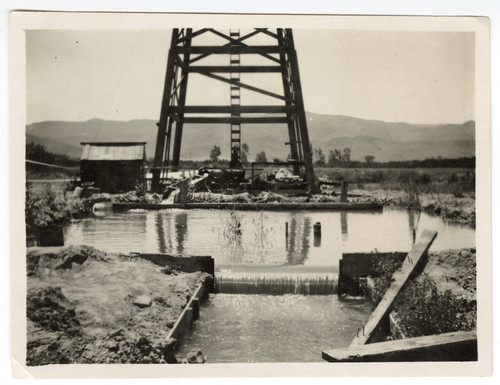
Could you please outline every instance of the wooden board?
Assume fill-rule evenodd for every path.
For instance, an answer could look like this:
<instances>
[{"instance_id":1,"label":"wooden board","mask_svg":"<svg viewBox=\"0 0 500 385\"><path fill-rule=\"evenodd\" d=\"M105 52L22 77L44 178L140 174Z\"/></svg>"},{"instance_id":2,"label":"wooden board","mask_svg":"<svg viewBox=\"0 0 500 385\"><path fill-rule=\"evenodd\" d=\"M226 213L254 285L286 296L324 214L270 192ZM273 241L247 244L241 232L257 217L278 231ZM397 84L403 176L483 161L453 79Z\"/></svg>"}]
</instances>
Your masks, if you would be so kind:
<instances>
[{"instance_id":1,"label":"wooden board","mask_svg":"<svg viewBox=\"0 0 500 385\"><path fill-rule=\"evenodd\" d=\"M365 203L335 202L327 203L229 203L187 203L185 209L210 209L233 210L312 210L330 210L347 211L351 210L362 211L383 211L383 204L375 202ZM121 211L133 209L157 210L170 209L180 209L180 204L159 204L137 203L113 203L113 210Z\"/></svg>"},{"instance_id":2,"label":"wooden board","mask_svg":"<svg viewBox=\"0 0 500 385\"><path fill-rule=\"evenodd\" d=\"M396 271L393 276L393 281L376 308L371 315L363 329L351 342L351 346L368 344L374 336L378 328L381 324L384 318L388 316L391 306L417 267L421 267L425 262L427 252L437 235L437 231L424 230L418 243L416 243L406 257L400 270Z\"/></svg>"},{"instance_id":3,"label":"wooden board","mask_svg":"<svg viewBox=\"0 0 500 385\"><path fill-rule=\"evenodd\" d=\"M356 346L352 346L346 349L338 349L322 352L322 358L329 362L399 362L432 361L473 361L477 360L477 338L476 331L469 332L455 332L436 335L413 338Z\"/></svg>"}]
</instances>

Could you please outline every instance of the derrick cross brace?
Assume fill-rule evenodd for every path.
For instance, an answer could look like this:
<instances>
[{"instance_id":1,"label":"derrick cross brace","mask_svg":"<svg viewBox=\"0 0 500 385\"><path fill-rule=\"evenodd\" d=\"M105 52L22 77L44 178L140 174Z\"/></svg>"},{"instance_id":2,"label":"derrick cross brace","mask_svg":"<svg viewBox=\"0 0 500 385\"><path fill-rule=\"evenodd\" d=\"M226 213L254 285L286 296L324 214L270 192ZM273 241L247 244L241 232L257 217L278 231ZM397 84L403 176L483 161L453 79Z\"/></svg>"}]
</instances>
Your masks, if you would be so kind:
<instances>
[{"instance_id":1,"label":"derrick cross brace","mask_svg":"<svg viewBox=\"0 0 500 385\"><path fill-rule=\"evenodd\" d=\"M210 28L195 30L191 28L173 29L167 65L155 151L154 165L152 169L152 191L159 191L170 170L178 171L183 130L185 124L229 124L232 130L244 124L286 124L288 128L290 154L294 175L304 175L311 191L316 191L313 167L312 153L307 126L297 57L292 30L280 28L275 29L257 28L245 33L226 33ZM278 100L280 104L258 105L245 105L239 100L228 105L186 105L188 80L194 85L198 75L207 77L230 85L232 91L243 89L268 96L270 100ZM284 93L278 94L242 81L241 74L249 79L263 73L274 73L281 78ZM226 55L230 58L229 65L203 65L203 59L212 55ZM238 61L243 57L259 56L267 59L269 65L243 65ZM217 37L218 45L194 45L198 36L210 34ZM274 43L267 45L252 45L253 36L263 36ZM241 143L241 133L232 139L231 144L239 147ZM224 44L219 43L222 37ZM245 62L251 63L251 58Z\"/></svg>"}]
</instances>

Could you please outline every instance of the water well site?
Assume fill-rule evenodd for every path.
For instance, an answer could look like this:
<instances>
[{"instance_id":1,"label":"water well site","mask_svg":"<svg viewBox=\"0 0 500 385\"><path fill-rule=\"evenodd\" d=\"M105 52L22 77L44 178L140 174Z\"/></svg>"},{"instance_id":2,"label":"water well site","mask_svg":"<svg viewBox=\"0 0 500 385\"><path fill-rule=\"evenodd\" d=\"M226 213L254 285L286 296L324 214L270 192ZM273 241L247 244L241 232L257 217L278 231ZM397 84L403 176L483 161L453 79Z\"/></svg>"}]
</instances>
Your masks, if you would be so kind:
<instances>
[{"instance_id":1,"label":"water well site","mask_svg":"<svg viewBox=\"0 0 500 385\"><path fill-rule=\"evenodd\" d=\"M328 206L340 202L340 196L328 194L293 196L263 191L258 194L236 193L188 192L188 203L213 205L208 208L161 201L155 193L94 194L86 198L76 197L74 191L57 191L57 183L38 181L28 188L31 214L38 213L30 222L36 223L42 207L47 208L45 222L58 225L45 227L28 239L27 270L27 364L36 366L60 363L191 363L466 360L475 360L476 294L475 228L466 220L471 214L466 210L453 221L429 211L396 203L394 197L405 193L394 191L393 199L384 200L369 191L358 191L338 208ZM385 312L371 332L366 328L391 287L397 285L402 289L389 303ZM471 197L449 198L458 202L453 207L470 207ZM363 333L371 338L360 348L352 343ZM433 337L420 349L411 348L414 340ZM416 270L400 281L398 274L417 265ZM387 349L384 345L407 340L407 345ZM362 349L378 345L382 351L370 354ZM436 234L429 240L428 231Z\"/></svg>"},{"instance_id":2,"label":"water well site","mask_svg":"<svg viewBox=\"0 0 500 385\"><path fill-rule=\"evenodd\" d=\"M295 41L292 29L219 30L182 28L169 31L169 49L159 121L104 122L97 119L86 122L41 122L27 126L26 163L26 366L42 366L58 364L125 364L300 363L454 361L477 361L476 228L476 171L474 147L475 123L438 125L391 123L306 112L311 93L303 93L297 53L306 49L299 30ZM228 98L224 104L216 99L192 104L193 96L206 94L196 88L199 76L213 81ZM51 132L72 151L76 148L80 159L51 152L60 149L48 137ZM272 104L248 97L253 93L274 100ZM28 47L44 35L28 34ZM319 145L331 146L324 154Z\"/></svg>"}]
</instances>

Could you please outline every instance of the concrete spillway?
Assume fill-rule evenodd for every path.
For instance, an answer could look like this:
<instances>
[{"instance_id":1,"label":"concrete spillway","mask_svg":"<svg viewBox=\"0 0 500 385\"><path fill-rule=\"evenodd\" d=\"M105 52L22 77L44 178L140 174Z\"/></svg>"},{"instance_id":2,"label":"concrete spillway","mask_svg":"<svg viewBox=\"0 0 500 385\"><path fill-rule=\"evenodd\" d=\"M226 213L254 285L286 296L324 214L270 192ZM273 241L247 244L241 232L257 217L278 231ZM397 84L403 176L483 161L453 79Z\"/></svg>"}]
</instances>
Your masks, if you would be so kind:
<instances>
[{"instance_id":1,"label":"concrete spillway","mask_svg":"<svg viewBox=\"0 0 500 385\"><path fill-rule=\"evenodd\" d=\"M215 274L215 292L227 294L259 294L276 295L291 294L314 295L329 295L337 293L338 274L332 270L331 266L326 267L304 266L281 266L277 267L267 266L219 266Z\"/></svg>"},{"instance_id":2,"label":"concrete spillway","mask_svg":"<svg viewBox=\"0 0 500 385\"><path fill-rule=\"evenodd\" d=\"M314 275L310 276L298 275L293 276L253 275L240 276L230 275L216 275L215 280L215 292L227 294L257 294L276 295L291 294L314 295L329 295L337 293L337 278L330 276L320 276Z\"/></svg>"}]
</instances>

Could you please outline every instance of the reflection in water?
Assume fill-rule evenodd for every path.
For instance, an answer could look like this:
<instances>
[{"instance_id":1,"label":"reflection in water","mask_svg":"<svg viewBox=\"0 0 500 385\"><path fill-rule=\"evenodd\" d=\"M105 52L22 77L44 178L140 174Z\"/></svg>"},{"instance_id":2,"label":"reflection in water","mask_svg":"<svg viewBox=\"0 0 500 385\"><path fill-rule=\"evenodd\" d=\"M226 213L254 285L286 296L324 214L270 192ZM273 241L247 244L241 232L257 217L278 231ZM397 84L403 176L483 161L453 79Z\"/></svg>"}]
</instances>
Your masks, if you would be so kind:
<instances>
[{"instance_id":1,"label":"reflection in water","mask_svg":"<svg viewBox=\"0 0 500 385\"><path fill-rule=\"evenodd\" d=\"M158 238L159 252L163 254L167 253L167 249L165 241L166 239L165 233L163 225L163 217L160 213L156 213L155 219L156 229L158 234Z\"/></svg>"},{"instance_id":2,"label":"reflection in water","mask_svg":"<svg viewBox=\"0 0 500 385\"><path fill-rule=\"evenodd\" d=\"M341 211L340 214L341 225L341 229L342 241L344 242L348 240L348 227L347 212L345 211Z\"/></svg>"},{"instance_id":3,"label":"reflection in water","mask_svg":"<svg viewBox=\"0 0 500 385\"><path fill-rule=\"evenodd\" d=\"M293 255L295 254L295 243L294 241L296 237L296 219L294 218L293 217L290 223L290 229L289 236L286 241L287 243L287 260L289 261L293 259Z\"/></svg>"},{"instance_id":4,"label":"reflection in water","mask_svg":"<svg viewBox=\"0 0 500 385\"><path fill-rule=\"evenodd\" d=\"M315 247L321 247L321 235L314 234L314 238L313 245Z\"/></svg>"},{"instance_id":5,"label":"reflection in water","mask_svg":"<svg viewBox=\"0 0 500 385\"><path fill-rule=\"evenodd\" d=\"M420 214L421 212L416 210L408 209L407 212L408 212L409 226L409 231L410 235L412 238L412 242L415 243L416 239L416 232L418 228L419 218L420 220Z\"/></svg>"},{"instance_id":6,"label":"reflection in water","mask_svg":"<svg viewBox=\"0 0 500 385\"><path fill-rule=\"evenodd\" d=\"M183 212L176 213L167 216L160 212L156 212L155 215L155 227L158 239L158 247L160 253L174 254L181 255L184 251L184 245L187 232L187 213Z\"/></svg>"},{"instance_id":7,"label":"reflection in water","mask_svg":"<svg viewBox=\"0 0 500 385\"><path fill-rule=\"evenodd\" d=\"M412 227L418 228L416 235L417 241L423 229L438 230L438 236L431 247L431 251L475 246L475 231L469 227L444 223L441 218L413 211L385 209L383 213L363 212L341 212L311 211L235 212L232 217L230 210L174 210L160 211L130 211L126 213L112 213L104 217L75 221L65 228L65 241L66 245L86 244L108 252L127 252L162 253L184 255L212 255L216 261L216 265L284 265L337 266L341 253L360 252L370 252L376 248L381 251L408 251L412 246ZM314 242L313 225L316 221L322 223L321 243ZM284 234L287 221L289 225L288 237ZM228 232L229 227L236 231Z\"/></svg>"},{"instance_id":8,"label":"reflection in water","mask_svg":"<svg viewBox=\"0 0 500 385\"><path fill-rule=\"evenodd\" d=\"M299 265L303 264L307 257L310 246L309 244L309 240L311 233L312 226L311 225L311 219L308 217L303 217L302 220L303 224L298 223L298 222L294 217L291 221L291 224L289 238L289 246L287 256L287 260L289 265Z\"/></svg>"},{"instance_id":9,"label":"reflection in water","mask_svg":"<svg viewBox=\"0 0 500 385\"><path fill-rule=\"evenodd\" d=\"M232 211L228 218L220 216L220 220L222 224L222 233L223 234L219 235L220 245L223 248L227 248L229 254L230 262L234 264L241 264L243 259L244 251L242 244L242 238L243 232L240 218L238 214Z\"/></svg>"},{"instance_id":10,"label":"reflection in water","mask_svg":"<svg viewBox=\"0 0 500 385\"><path fill-rule=\"evenodd\" d=\"M187 232L187 213L185 212L181 212L176 214L175 217L175 225L177 237L177 254L179 255L183 254L184 248L184 243Z\"/></svg>"}]
</instances>

